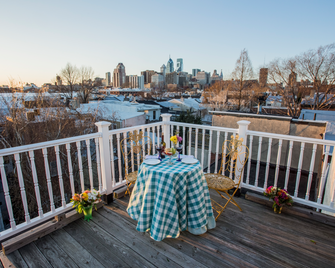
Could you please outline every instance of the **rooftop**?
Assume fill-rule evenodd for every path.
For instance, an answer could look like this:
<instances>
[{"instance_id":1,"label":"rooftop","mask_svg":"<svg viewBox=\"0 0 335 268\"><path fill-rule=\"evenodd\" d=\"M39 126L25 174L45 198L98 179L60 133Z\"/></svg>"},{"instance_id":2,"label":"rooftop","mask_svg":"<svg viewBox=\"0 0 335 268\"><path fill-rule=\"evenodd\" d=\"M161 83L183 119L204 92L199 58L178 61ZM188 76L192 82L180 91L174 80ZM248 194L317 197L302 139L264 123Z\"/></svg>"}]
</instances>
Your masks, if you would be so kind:
<instances>
[{"instance_id":1,"label":"rooftop","mask_svg":"<svg viewBox=\"0 0 335 268\"><path fill-rule=\"evenodd\" d=\"M193 235L186 231L181 233L180 237L176 239L165 239L161 242L157 242L151 239L148 233L141 233L136 230L136 222L127 215L126 208L129 200L128 196L117 200L93 213L93 220L87 223L82 218L23 247L1 258L4 263L4 267L9 267L9 261L17 267L155 267L299 267L332 267L335 261L334 253L335 249L334 242L335 236L334 227L311 220L284 213L280 215L273 213L272 209L243 198L236 198L243 210L242 213L230 204L217 221L217 227L199 236ZM217 201L221 200L215 192L211 192L211 197Z\"/></svg>"}]
</instances>

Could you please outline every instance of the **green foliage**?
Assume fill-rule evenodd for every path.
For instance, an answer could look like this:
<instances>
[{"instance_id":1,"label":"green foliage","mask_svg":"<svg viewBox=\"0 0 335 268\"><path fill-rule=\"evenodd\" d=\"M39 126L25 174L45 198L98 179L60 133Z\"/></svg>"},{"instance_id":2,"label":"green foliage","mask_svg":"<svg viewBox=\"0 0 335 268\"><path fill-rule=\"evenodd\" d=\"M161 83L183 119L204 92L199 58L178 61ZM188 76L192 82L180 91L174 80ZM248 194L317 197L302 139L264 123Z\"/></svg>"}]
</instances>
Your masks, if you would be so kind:
<instances>
[{"instance_id":1,"label":"green foliage","mask_svg":"<svg viewBox=\"0 0 335 268\"><path fill-rule=\"evenodd\" d=\"M187 113L184 112L179 115L175 120L177 122L181 122L195 124L202 124L201 116L191 114L191 113L188 109Z\"/></svg>"}]
</instances>

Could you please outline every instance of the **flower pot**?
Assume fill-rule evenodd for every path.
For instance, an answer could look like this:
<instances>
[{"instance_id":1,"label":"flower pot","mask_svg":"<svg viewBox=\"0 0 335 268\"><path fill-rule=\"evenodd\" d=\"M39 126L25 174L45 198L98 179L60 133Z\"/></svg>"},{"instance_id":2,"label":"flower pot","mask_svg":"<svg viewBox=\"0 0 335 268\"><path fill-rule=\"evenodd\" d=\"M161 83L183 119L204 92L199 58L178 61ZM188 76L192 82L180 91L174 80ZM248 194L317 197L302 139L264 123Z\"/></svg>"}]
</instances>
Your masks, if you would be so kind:
<instances>
[{"instance_id":1,"label":"flower pot","mask_svg":"<svg viewBox=\"0 0 335 268\"><path fill-rule=\"evenodd\" d=\"M281 214L282 208L283 207L279 207L275 206L274 208L274 212L278 214Z\"/></svg>"},{"instance_id":2,"label":"flower pot","mask_svg":"<svg viewBox=\"0 0 335 268\"><path fill-rule=\"evenodd\" d=\"M84 220L90 222L88 221L92 219L92 211L93 207L92 205L87 207L82 207L82 208L84 215Z\"/></svg>"}]
</instances>

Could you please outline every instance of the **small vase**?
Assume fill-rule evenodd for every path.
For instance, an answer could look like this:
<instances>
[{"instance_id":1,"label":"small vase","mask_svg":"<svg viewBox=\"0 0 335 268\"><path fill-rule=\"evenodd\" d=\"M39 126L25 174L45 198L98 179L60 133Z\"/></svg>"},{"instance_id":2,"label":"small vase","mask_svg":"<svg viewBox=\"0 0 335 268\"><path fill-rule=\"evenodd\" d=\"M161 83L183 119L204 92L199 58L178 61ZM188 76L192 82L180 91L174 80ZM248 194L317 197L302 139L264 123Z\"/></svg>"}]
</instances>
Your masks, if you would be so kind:
<instances>
[{"instance_id":1,"label":"small vase","mask_svg":"<svg viewBox=\"0 0 335 268\"><path fill-rule=\"evenodd\" d=\"M274 208L274 212L278 214L281 214L282 208L282 207L275 206Z\"/></svg>"},{"instance_id":2,"label":"small vase","mask_svg":"<svg viewBox=\"0 0 335 268\"><path fill-rule=\"evenodd\" d=\"M88 221L92 219L92 211L93 207L92 205L87 207L82 207L82 208L84 215L84 220L90 222Z\"/></svg>"},{"instance_id":3,"label":"small vase","mask_svg":"<svg viewBox=\"0 0 335 268\"><path fill-rule=\"evenodd\" d=\"M169 158L168 165L173 165L172 156L173 155L169 155Z\"/></svg>"}]
</instances>

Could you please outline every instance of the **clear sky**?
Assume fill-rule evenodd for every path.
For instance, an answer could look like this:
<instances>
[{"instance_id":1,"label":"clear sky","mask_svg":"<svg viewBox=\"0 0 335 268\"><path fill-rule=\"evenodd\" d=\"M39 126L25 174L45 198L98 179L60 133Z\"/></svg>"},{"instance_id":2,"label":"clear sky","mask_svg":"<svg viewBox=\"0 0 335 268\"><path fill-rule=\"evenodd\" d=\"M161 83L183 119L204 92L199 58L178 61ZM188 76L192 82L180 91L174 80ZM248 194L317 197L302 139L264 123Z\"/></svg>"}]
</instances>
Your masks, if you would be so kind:
<instances>
[{"instance_id":1,"label":"clear sky","mask_svg":"<svg viewBox=\"0 0 335 268\"><path fill-rule=\"evenodd\" d=\"M184 71L190 72L194 68L212 72L215 68L227 75L232 71L242 49L246 47L255 70L273 59L294 56L302 52L335 42L334 0L277 0L246 0L242 1L222 0L203 1L163 0L79 0L31 1L0 0L0 85L9 83L7 79L12 78L20 82L33 82L38 85L52 81L57 73L69 62L79 67L83 65L92 67L97 76L104 77L106 72L112 71L120 61L124 63L127 75L137 74L146 69L159 71L160 66L167 63L170 54L175 64L177 58L184 58Z\"/></svg>"}]
</instances>

